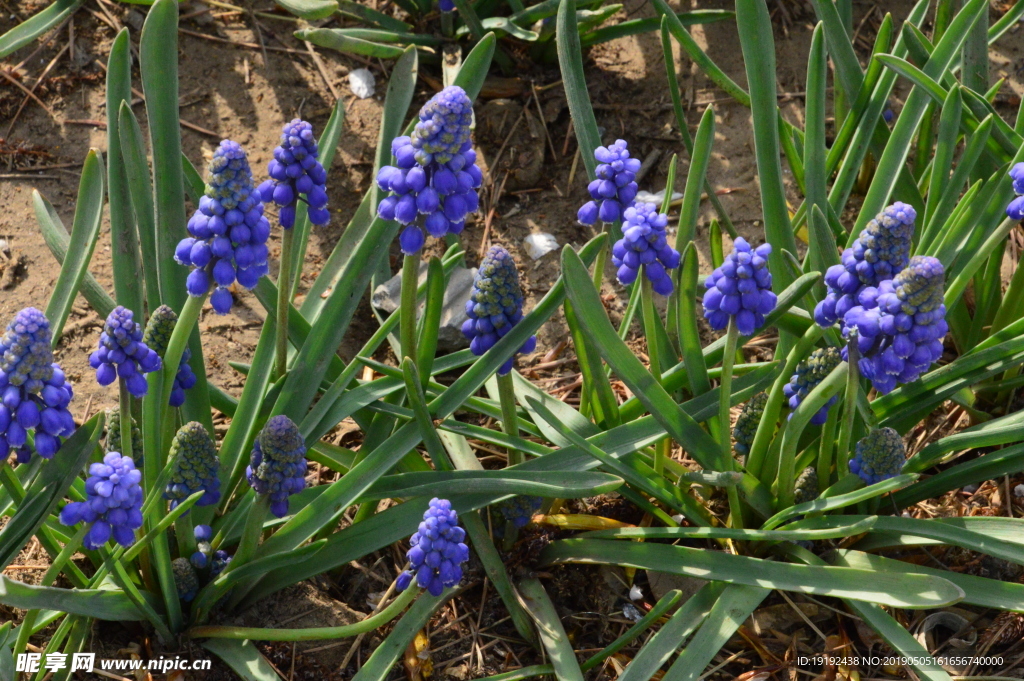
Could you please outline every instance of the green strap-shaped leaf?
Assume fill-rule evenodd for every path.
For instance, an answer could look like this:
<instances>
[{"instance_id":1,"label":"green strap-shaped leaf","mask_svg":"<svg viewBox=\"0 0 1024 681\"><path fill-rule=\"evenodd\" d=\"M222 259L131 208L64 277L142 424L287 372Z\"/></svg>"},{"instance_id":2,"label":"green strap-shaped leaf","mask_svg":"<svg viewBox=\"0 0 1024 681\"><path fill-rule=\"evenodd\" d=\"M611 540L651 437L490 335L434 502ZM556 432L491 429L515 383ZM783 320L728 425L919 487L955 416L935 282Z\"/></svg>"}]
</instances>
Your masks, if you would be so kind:
<instances>
[{"instance_id":1,"label":"green strap-shaped leaf","mask_svg":"<svg viewBox=\"0 0 1024 681\"><path fill-rule=\"evenodd\" d=\"M113 42L108 60L106 91L107 131L107 168L109 207L111 231L111 252L115 297L119 303L135 313L140 319L145 316L143 276L138 236L121 149L121 138L119 130L120 110L122 102L131 103L131 59L128 29L122 29Z\"/></svg>"},{"instance_id":2,"label":"green strap-shaped leaf","mask_svg":"<svg viewBox=\"0 0 1024 681\"><path fill-rule=\"evenodd\" d=\"M143 616L123 592L97 589L69 589L53 587L31 586L0 575L0 603L11 607L23 609L50 609L110 621L135 621L144 620Z\"/></svg>"},{"instance_id":3,"label":"green strap-shaped leaf","mask_svg":"<svg viewBox=\"0 0 1024 681\"><path fill-rule=\"evenodd\" d=\"M832 554L831 563L838 565L882 572L926 574L944 578L960 587L965 593L964 602L989 608L1024 613L1024 585L1017 583L984 578L961 573L916 565L911 563L853 550L837 550Z\"/></svg>"},{"instance_id":4,"label":"green strap-shaped leaf","mask_svg":"<svg viewBox=\"0 0 1024 681\"><path fill-rule=\"evenodd\" d=\"M563 563L611 564L642 569L654 570L743 585L838 597L906 608L933 608L957 602L965 596L961 589L945 579L922 575L897 576L865 570L791 564L687 547L623 541L580 539L567 539L552 543L540 556L544 564Z\"/></svg>"},{"instance_id":5,"label":"green strap-shaped leaf","mask_svg":"<svg viewBox=\"0 0 1024 681\"><path fill-rule=\"evenodd\" d=\"M26 45L56 26L73 13L83 4L85 0L58 0L25 21L19 24L0 37L0 60L4 59L9 55Z\"/></svg>"},{"instance_id":6,"label":"green strap-shaped leaf","mask_svg":"<svg viewBox=\"0 0 1024 681\"><path fill-rule=\"evenodd\" d=\"M623 37L650 32L658 30L662 20L660 17L640 19L633 19L610 26L599 28L581 35L581 46L586 47ZM730 19L735 16L734 12L724 10L704 9L675 14L677 18L683 26L707 24Z\"/></svg>"},{"instance_id":7,"label":"green strap-shaped leaf","mask_svg":"<svg viewBox=\"0 0 1024 681\"><path fill-rule=\"evenodd\" d=\"M186 234L185 196L181 160L181 135L179 122L178 43L178 0L155 0L148 13L139 44L141 78L146 101L150 143L153 157L154 220L156 255L155 265L160 285L160 301L180 313L187 297L185 285L188 270L174 260L175 247ZM202 345L197 325L190 336L188 346L192 354L190 364L198 380L182 407L182 416L187 421L200 421L211 433L213 429Z\"/></svg>"},{"instance_id":8,"label":"green strap-shaped leaf","mask_svg":"<svg viewBox=\"0 0 1024 681\"><path fill-rule=\"evenodd\" d=\"M158 273L154 198L144 138L141 128L128 102L122 102L119 109L118 126L121 152L126 173L130 205L137 230L142 257L142 261L151 265L142 268L148 310L155 310L160 304L160 281Z\"/></svg>"},{"instance_id":9,"label":"green strap-shaped leaf","mask_svg":"<svg viewBox=\"0 0 1024 681\"><path fill-rule=\"evenodd\" d=\"M575 653L552 601L540 581L535 576L522 580L519 584L519 591L522 602L533 619L539 633L540 642L549 656L557 681L583 681L584 677L576 658Z\"/></svg>"},{"instance_id":10,"label":"green strap-shaped leaf","mask_svg":"<svg viewBox=\"0 0 1024 681\"><path fill-rule=\"evenodd\" d=\"M582 50L576 17L576 0L561 0L558 9L556 24L556 40L559 64L575 133L584 165L591 180L595 179L596 161L593 154L596 148L601 145L601 139L588 92L582 58Z\"/></svg>"},{"instance_id":11,"label":"green strap-shaped leaf","mask_svg":"<svg viewBox=\"0 0 1024 681\"><path fill-rule=\"evenodd\" d=\"M313 21L326 18L332 15L338 8L338 4L336 0L274 0L277 4L289 12L308 21Z\"/></svg>"},{"instance_id":12,"label":"green strap-shaped leaf","mask_svg":"<svg viewBox=\"0 0 1024 681\"><path fill-rule=\"evenodd\" d=\"M52 204L40 195L34 193L33 200L41 233L45 242L59 265L63 266L70 244L70 236ZM92 274L86 270L80 287L80 291L87 301L100 316L105 318L114 308L116 304L108 292L100 285Z\"/></svg>"},{"instance_id":13,"label":"green strap-shaped leaf","mask_svg":"<svg viewBox=\"0 0 1024 681\"><path fill-rule=\"evenodd\" d=\"M104 198L104 172L102 159L96 149L88 151L83 167L68 252L46 308L46 316L50 320L52 331L52 343L54 347L59 343L63 328L88 267L98 236ZM37 191L33 191L33 201L37 218L41 224L48 220L48 212L44 199ZM54 225L48 225L49 229L56 229Z\"/></svg>"},{"instance_id":14,"label":"green strap-shaped leaf","mask_svg":"<svg viewBox=\"0 0 1024 681\"><path fill-rule=\"evenodd\" d=\"M245 681L279 681L280 679L274 668L270 663L249 640L238 640L222 638L202 640L202 646L219 657L226 663Z\"/></svg>"},{"instance_id":15,"label":"green strap-shaped leaf","mask_svg":"<svg viewBox=\"0 0 1024 681\"><path fill-rule=\"evenodd\" d=\"M790 221L783 182L779 150L778 112L776 83L775 50L772 25L764 0L736 0L737 24L750 92L756 155L766 238L774 249L769 259L778 285L783 288L793 280L784 263L782 250L797 253L795 238Z\"/></svg>"},{"instance_id":16,"label":"green strap-shaped leaf","mask_svg":"<svg viewBox=\"0 0 1024 681\"><path fill-rule=\"evenodd\" d=\"M686 414L619 337L608 319L588 272L577 254L567 246L562 253L562 268L567 294L579 316L581 328L600 353L602 357L673 438L682 445L705 468L714 470L720 454L718 446L714 439Z\"/></svg>"},{"instance_id":17,"label":"green strap-shaped leaf","mask_svg":"<svg viewBox=\"0 0 1024 681\"><path fill-rule=\"evenodd\" d=\"M374 42L347 35L340 29L314 28L295 31L294 35L297 39L307 41L315 45L344 53L353 54L372 58L389 59L397 59L405 53L406 48Z\"/></svg>"},{"instance_id":18,"label":"green strap-shaped leaf","mask_svg":"<svg viewBox=\"0 0 1024 681\"><path fill-rule=\"evenodd\" d=\"M769 589L748 586L730 585L721 593L704 622L663 677L661 681L696 681L707 666L729 640L744 621L770 593Z\"/></svg>"},{"instance_id":19,"label":"green strap-shaped leaf","mask_svg":"<svg viewBox=\"0 0 1024 681\"><path fill-rule=\"evenodd\" d=\"M424 627L437 607L453 595L452 589L446 589L442 595L437 597L422 593L384 640L373 652L351 681L385 681L395 664L419 630Z\"/></svg>"}]
</instances>

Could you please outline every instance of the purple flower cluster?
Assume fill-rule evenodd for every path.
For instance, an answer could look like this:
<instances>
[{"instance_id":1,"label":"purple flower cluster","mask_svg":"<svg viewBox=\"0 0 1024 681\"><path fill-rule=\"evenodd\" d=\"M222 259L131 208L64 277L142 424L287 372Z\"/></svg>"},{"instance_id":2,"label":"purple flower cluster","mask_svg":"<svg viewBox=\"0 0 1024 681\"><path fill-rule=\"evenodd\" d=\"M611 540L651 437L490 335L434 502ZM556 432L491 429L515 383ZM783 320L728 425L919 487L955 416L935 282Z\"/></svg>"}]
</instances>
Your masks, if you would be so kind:
<instances>
[{"instance_id":1,"label":"purple flower cluster","mask_svg":"<svg viewBox=\"0 0 1024 681\"><path fill-rule=\"evenodd\" d=\"M841 361L841 355L839 349L832 347L815 349L807 359L798 364L793 375L788 383L782 387L791 409L795 410L815 387L830 374ZM828 402L819 409L811 419L810 423L816 425L824 424L827 419L828 409L838 400L838 395L834 395Z\"/></svg>"},{"instance_id":2,"label":"purple flower cluster","mask_svg":"<svg viewBox=\"0 0 1024 681\"><path fill-rule=\"evenodd\" d=\"M329 222L330 214L326 207L328 199L326 192L327 173L318 159L318 146L310 123L297 118L284 126L281 137L281 143L273 152L274 157L268 164L270 179L259 185L258 192L264 203L275 202L279 207L279 222L284 229L291 229L295 223L297 203L301 194L305 195L308 216L311 224L323 226Z\"/></svg>"},{"instance_id":3,"label":"purple flower cluster","mask_svg":"<svg viewBox=\"0 0 1024 681\"><path fill-rule=\"evenodd\" d=\"M680 261L680 253L669 245L666 237L667 215L659 213L656 205L648 203L637 203L625 209L623 216L625 220L623 227L623 238L617 241L612 248L612 262L618 268L617 275L618 281L625 286L636 281L641 265L655 292L667 296L673 292L673 283L667 270L678 268Z\"/></svg>"},{"instance_id":4,"label":"purple flower cluster","mask_svg":"<svg viewBox=\"0 0 1024 681\"><path fill-rule=\"evenodd\" d=\"M406 553L411 567L399 575L395 587L402 592L416 579L417 584L434 596L440 596L444 588L455 586L462 580L462 564L469 560L469 549L464 542L465 532L458 524L458 516L448 500L432 498L416 533L410 539L411 549Z\"/></svg>"},{"instance_id":5,"label":"purple flower cluster","mask_svg":"<svg viewBox=\"0 0 1024 681\"><path fill-rule=\"evenodd\" d=\"M197 297L205 295L212 285L217 285L210 298L214 310L219 314L226 314L234 303L228 287L236 281L247 289L252 289L268 271L266 242L270 233L270 224L263 215L264 209L261 194L254 186L250 167L243 149L238 143L224 139L215 152L209 166L209 178L205 193L187 226L190 236L182 240L176 248L175 259L181 264L194 267L187 280L187 288L190 295Z\"/></svg>"},{"instance_id":6,"label":"purple flower cluster","mask_svg":"<svg viewBox=\"0 0 1024 681\"><path fill-rule=\"evenodd\" d=\"M128 390L133 396L140 397L145 396L149 387L144 374L159 370L162 364L160 356L143 342L143 327L134 320L132 311L118 305L109 315L101 333L98 350L90 356L90 364L96 371L97 382L103 386L111 385L118 377L124 379Z\"/></svg>"},{"instance_id":7,"label":"purple flower cluster","mask_svg":"<svg viewBox=\"0 0 1024 681\"><path fill-rule=\"evenodd\" d=\"M907 267L893 279L881 282L878 287L866 287L858 296L859 305L849 310L845 315L846 327L843 335L852 341L855 333L861 357L858 365L861 373L871 381L876 390L883 394L890 392L899 383L908 383L915 380L942 356L943 348L942 340L948 330L944 302L944 268L938 259L928 256L913 256Z\"/></svg>"},{"instance_id":8,"label":"purple flower cluster","mask_svg":"<svg viewBox=\"0 0 1024 681\"><path fill-rule=\"evenodd\" d=\"M255 440L249 466L246 471L248 481L258 495L269 495L271 512L279 519L288 513L288 497L303 490L305 486L305 476L307 469L305 442L297 426L287 416L279 415L271 418Z\"/></svg>"},{"instance_id":9,"label":"purple flower cluster","mask_svg":"<svg viewBox=\"0 0 1024 681\"><path fill-rule=\"evenodd\" d=\"M147 324L143 337L143 343L163 358L177 321L177 315L168 305L160 305L152 314ZM180 407L185 401L185 391L193 387L197 379L189 363L191 358L191 350L186 347L182 355L169 399L169 405L173 407Z\"/></svg>"},{"instance_id":10,"label":"purple flower cluster","mask_svg":"<svg viewBox=\"0 0 1024 681\"><path fill-rule=\"evenodd\" d=\"M815 308L814 318L821 327L830 326L838 321L843 324L846 313L858 304L858 295L865 287L876 287L883 281L891 279L907 265L915 226L916 212L912 206L897 201L870 221L851 246L845 249L841 257L841 264L834 265L827 270L825 280L828 290L826 296Z\"/></svg>"},{"instance_id":11,"label":"purple flower cluster","mask_svg":"<svg viewBox=\"0 0 1024 681\"><path fill-rule=\"evenodd\" d=\"M1017 195L1015 199L1011 201L1006 210L1007 215L1013 220L1024 221L1024 162L1019 162L1010 169L1009 174L1013 182L1013 187L1014 191Z\"/></svg>"},{"instance_id":12,"label":"purple flower cluster","mask_svg":"<svg viewBox=\"0 0 1024 681\"><path fill-rule=\"evenodd\" d=\"M469 318L463 325L462 332L470 341L470 350L479 357L488 351L522 319L523 295L516 266L510 254L502 246L492 246L478 268L470 298L466 304L466 311ZM536 336L532 336L498 370L499 375L506 375L511 371L515 354L528 354L536 349Z\"/></svg>"},{"instance_id":13,"label":"purple flower cluster","mask_svg":"<svg viewBox=\"0 0 1024 681\"><path fill-rule=\"evenodd\" d=\"M897 431L888 427L873 431L859 441L856 446L856 455L849 462L850 471L860 477L868 486L899 475L906 460L906 448Z\"/></svg>"},{"instance_id":14,"label":"purple flower cluster","mask_svg":"<svg viewBox=\"0 0 1024 681\"><path fill-rule=\"evenodd\" d=\"M172 511L179 503L200 490L204 491L203 496L196 502L196 506L207 506L217 503L221 496L218 474L219 462L217 447L203 425L197 422L189 422L182 426L174 436L170 449L170 456L172 463L171 474L164 493L164 498L171 501L170 507Z\"/></svg>"},{"instance_id":15,"label":"purple flower cluster","mask_svg":"<svg viewBox=\"0 0 1024 681\"><path fill-rule=\"evenodd\" d=\"M396 137L392 142L391 149L397 165L381 167L376 180L381 191L390 193L378 205L378 216L385 220L395 220L405 227L399 238L403 254L412 255L422 250L425 239L423 228L434 238L442 238L447 234L458 234L463 230L466 216L478 210L479 200L477 191L482 181L482 174L476 163L476 153L471 147L472 102L463 89L457 86L448 86L429 100L419 112L419 119L411 136Z\"/></svg>"},{"instance_id":16,"label":"purple flower cluster","mask_svg":"<svg viewBox=\"0 0 1024 681\"><path fill-rule=\"evenodd\" d=\"M601 146L594 150L595 159L600 163L596 169L596 179L589 183L588 190L592 200L584 204L578 211L578 221L585 225L593 225L599 220L610 223L621 219L626 209L633 205L638 189L635 177L641 166L640 160L630 157L627 142L620 139L608 147Z\"/></svg>"},{"instance_id":17,"label":"purple flower cluster","mask_svg":"<svg viewBox=\"0 0 1024 681\"><path fill-rule=\"evenodd\" d=\"M131 546L134 541L134 531L143 525L141 509L143 494L140 484L142 476L131 458L115 452L108 452L101 463L94 463L89 467L90 476L85 482L86 501L68 503L60 513L61 524L71 526L83 521L92 525L83 542L86 549L95 550L103 546L112 536L117 543L125 547Z\"/></svg>"},{"instance_id":18,"label":"purple flower cluster","mask_svg":"<svg viewBox=\"0 0 1024 681\"><path fill-rule=\"evenodd\" d=\"M725 259L722 265L714 270L705 281L706 291L703 298L704 315L714 330L725 329L731 318L735 318L736 327L741 335L749 336L764 324L764 316L776 307L777 297L772 291L772 278L767 259L772 250L770 244L765 243L753 250L743 237L737 237L734 243L734 249Z\"/></svg>"},{"instance_id":19,"label":"purple flower cluster","mask_svg":"<svg viewBox=\"0 0 1024 681\"><path fill-rule=\"evenodd\" d=\"M27 443L28 432L34 430L34 442L36 451L42 458L51 459L60 447L60 438L71 436L76 426L68 407L73 395L72 388L60 366L53 361L50 325L43 313L34 308L26 308L17 313L0 339L0 461L5 460L11 449L16 449L18 463L27 463L31 457L31 451Z\"/></svg>"}]
</instances>

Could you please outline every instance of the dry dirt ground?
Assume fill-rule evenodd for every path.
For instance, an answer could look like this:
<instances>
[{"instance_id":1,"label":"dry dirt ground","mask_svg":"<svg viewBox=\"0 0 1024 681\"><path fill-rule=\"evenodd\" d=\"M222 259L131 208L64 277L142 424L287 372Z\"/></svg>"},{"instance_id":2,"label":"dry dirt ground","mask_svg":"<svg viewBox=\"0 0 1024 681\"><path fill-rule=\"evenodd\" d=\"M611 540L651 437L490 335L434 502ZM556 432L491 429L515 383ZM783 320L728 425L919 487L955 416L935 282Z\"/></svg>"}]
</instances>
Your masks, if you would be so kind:
<instances>
[{"instance_id":1,"label":"dry dirt ground","mask_svg":"<svg viewBox=\"0 0 1024 681\"><path fill-rule=\"evenodd\" d=\"M301 115L321 130L338 93L346 110L345 129L328 179L332 223L312 233L302 281L308 286L331 251L370 183L381 109L391 64L319 51L320 67L285 19L255 16L183 2L179 53L181 118L206 132L183 128L184 153L201 167L222 137L243 144L256 174L262 174L284 122ZM100 0L90 0L60 32L13 55L2 66L42 100L26 102L24 91L0 80L0 238L8 242L10 261L0 255L0 321L29 305L44 307L59 271L40 236L31 205L35 190L52 202L67 225L71 225L81 161L90 147L105 149L103 70L115 29L127 24L136 45L146 8ZM492 82L479 101L476 142L487 170L480 214L470 222L462 237L471 267L492 242L506 246L520 263L530 305L550 288L558 273L556 252L532 261L522 243L530 233L549 232L562 244L581 245L594 234L576 223L575 212L586 196L583 167L571 174L576 148L557 68L524 62L515 79ZM590 94L606 143L624 137L635 156L651 162L640 189L662 190L671 155L681 156L676 191L682 191L688 162L671 109L659 38L651 34L620 39L591 49L586 57ZM708 176L741 234L755 242L763 241L750 114L719 91L676 47L675 62L692 129L708 105L716 107L716 139ZM492 592L481 593L479 566L468 575L469 589L445 607L431 641L433 665L440 678L474 678L536 660L528 650L504 639L514 634ZM399 557L382 552L376 565L358 565L316 583L300 585L263 610L244 615L239 622L302 626L344 623L370 607L366 600L387 586ZM201 320L210 380L236 396L244 380L227 362L246 359L254 350L264 312L254 296L241 291L230 315L216 316L208 307ZM621 583L593 568L560 572L559 606L574 613L573 637L605 645L630 622L602 616L626 595ZM779 100L788 119L802 126L802 96L813 15L798 0L769 1L775 21ZM56 355L76 387L76 418L115 404L115 392L97 386L86 363L103 322L79 297ZM1007 77L996 108L1010 120L1024 92L1024 29L1018 24L991 52L992 77ZM301 644L294 678L347 678L352 670L379 639L368 637L350 657L347 643L314 650L318 645ZM734 22L692 27L692 35L731 78L746 83ZM878 3L854 1L860 51L867 50L883 9L904 17L912 4L909 0ZM0 34L45 6L41 0L0 0ZM113 654L115 647L144 641L141 631L99 624L93 640ZM376 327L368 303L359 309L340 353L347 358ZM378 96L360 100L349 93L347 73L364 66L376 75ZM111 289L109 230L105 223L90 269L101 284ZM535 362L565 338L564 320L556 316L541 330ZM425 66L413 106L417 107L435 91L440 75ZM655 15L645 0L628 0L614 21ZM288 644L264 648L287 676L295 652ZM704 201L697 235L704 268L709 263L706 229L712 212ZM606 282L604 294L613 316L625 306L621 287ZM726 0L685 0L679 8L732 8ZM608 602L598 602L588 594L595 579L607 585ZM892 103L897 113L908 88L901 82ZM133 109L145 127L145 106L137 102ZM255 10L273 12L269 2L255 2ZM221 670L205 678L232 678ZM385 0L370 0L375 7L388 8ZM392 250L392 265L398 262L397 244ZM22 563L34 562L30 550Z\"/></svg>"}]
</instances>

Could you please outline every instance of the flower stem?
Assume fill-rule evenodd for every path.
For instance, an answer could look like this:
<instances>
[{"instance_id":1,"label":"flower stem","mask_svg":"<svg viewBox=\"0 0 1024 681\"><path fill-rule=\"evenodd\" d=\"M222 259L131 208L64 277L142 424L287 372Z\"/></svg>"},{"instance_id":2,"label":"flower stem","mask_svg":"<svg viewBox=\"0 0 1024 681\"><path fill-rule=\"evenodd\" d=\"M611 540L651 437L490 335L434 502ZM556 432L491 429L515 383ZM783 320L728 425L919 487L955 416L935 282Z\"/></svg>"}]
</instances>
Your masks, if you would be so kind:
<instances>
[{"instance_id":1,"label":"flower stem","mask_svg":"<svg viewBox=\"0 0 1024 681\"><path fill-rule=\"evenodd\" d=\"M658 326L657 314L654 304L654 294L652 284L645 271L640 274L640 294L644 329L650 363L649 369L655 380L661 383L661 350L659 336L657 332ZM655 448L655 455L653 461L653 469L659 476L663 473L667 447L660 441Z\"/></svg>"},{"instance_id":2,"label":"flower stem","mask_svg":"<svg viewBox=\"0 0 1024 681\"><path fill-rule=\"evenodd\" d=\"M210 292L209 289L200 296L189 296L179 315L163 358L163 381L162 392L158 406L162 414L161 423L166 423L170 418L171 409L169 405L170 396L181 359L190 336L200 316L202 309ZM161 449L169 443L161 442Z\"/></svg>"},{"instance_id":3,"label":"flower stem","mask_svg":"<svg viewBox=\"0 0 1024 681\"><path fill-rule=\"evenodd\" d=\"M290 306L291 279L293 240L293 229L283 229L279 274L277 284L278 294L276 314L277 318L276 339L276 360L275 379L282 377L287 372L288 338L288 314Z\"/></svg>"},{"instance_id":4,"label":"flower stem","mask_svg":"<svg viewBox=\"0 0 1024 681\"><path fill-rule=\"evenodd\" d=\"M599 294L600 294L604 276L604 272L610 249L610 245L606 243L597 254L593 271L592 280ZM602 233L608 232L610 228L609 223L603 223Z\"/></svg>"},{"instance_id":5,"label":"flower stem","mask_svg":"<svg viewBox=\"0 0 1024 681\"><path fill-rule=\"evenodd\" d=\"M499 397L502 415L502 429L505 434L514 437L519 437L518 417L516 409L516 401L511 373L497 376L497 381L499 389ZM509 466L513 466L523 462L525 458L522 453L517 449L509 447L507 453Z\"/></svg>"},{"instance_id":6,"label":"flower stem","mask_svg":"<svg viewBox=\"0 0 1024 681\"><path fill-rule=\"evenodd\" d=\"M203 638L250 639L265 641L302 641L344 638L374 631L397 617L422 591L419 587L410 586L381 611L358 622L338 627L325 627L298 629L271 629L225 626L206 626L194 627L186 634L192 639Z\"/></svg>"},{"instance_id":7,"label":"flower stem","mask_svg":"<svg viewBox=\"0 0 1024 681\"><path fill-rule=\"evenodd\" d=\"M409 357L415 361L416 330L417 318L417 294L420 258L415 255L404 255L401 285L401 296L400 335L401 351L404 357Z\"/></svg>"},{"instance_id":8,"label":"flower stem","mask_svg":"<svg viewBox=\"0 0 1024 681\"><path fill-rule=\"evenodd\" d=\"M721 465L722 471L731 471L735 469L735 463L732 456L731 423L730 415L731 401L732 377L737 348L739 334L734 317L730 316L726 338L726 345L723 354L719 401L719 436L721 447ZM742 507L736 486L728 486L727 491L732 516L731 525L738 528L743 527Z\"/></svg>"},{"instance_id":9,"label":"flower stem","mask_svg":"<svg viewBox=\"0 0 1024 681\"><path fill-rule=\"evenodd\" d=\"M442 33L445 37L452 37L454 34L454 29L453 12L446 12L442 11L440 14Z\"/></svg>"},{"instance_id":10,"label":"flower stem","mask_svg":"<svg viewBox=\"0 0 1024 681\"><path fill-rule=\"evenodd\" d=\"M856 403L859 389L859 348L856 335L852 335L848 343L848 372L844 400L843 422L841 426L838 440L836 461L837 477L841 479L850 473L849 467L850 449L857 407Z\"/></svg>"},{"instance_id":11,"label":"flower stem","mask_svg":"<svg viewBox=\"0 0 1024 681\"><path fill-rule=\"evenodd\" d=\"M253 502L252 508L247 517L241 538L235 554L232 560L224 570L226 572L238 567L251 560L255 553L262 533L264 521L269 510L270 502L268 495L258 495Z\"/></svg>"},{"instance_id":12,"label":"flower stem","mask_svg":"<svg viewBox=\"0 0 1024 681\"><path fill-rule=\"evenodd\" d=\"M128 390L126 382L124 378L119 378L119 400L120 420L121 442L121 455L131 457L134 461L134 452L132 436L132 397Z\"/></svg>"}]
</instances>

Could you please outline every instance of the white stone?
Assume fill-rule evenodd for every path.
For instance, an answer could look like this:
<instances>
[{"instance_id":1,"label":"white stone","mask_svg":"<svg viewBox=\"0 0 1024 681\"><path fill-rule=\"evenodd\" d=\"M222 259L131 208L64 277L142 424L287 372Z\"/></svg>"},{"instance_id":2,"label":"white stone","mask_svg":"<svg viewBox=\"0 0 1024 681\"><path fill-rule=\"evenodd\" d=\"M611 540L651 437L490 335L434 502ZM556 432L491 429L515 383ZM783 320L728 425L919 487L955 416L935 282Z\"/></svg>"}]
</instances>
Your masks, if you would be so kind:
<instances>
[{"instance_id":1,"label":"white stone","mask_svg":"<svg viewBox=\"0 0 1024 681\"><path fill-rule=\"evenodd\" d=\"M375 78L372 72L364 68L360 68L350 72L348 77L350 89L355 95L361 99L372 97L375 92Z\"/></svg>"},{"instance_id":2,"label":"white stone","mask_svg":"<svg viewBox=\"0 0 1024 681\"><path fill-rule=\"evenodd\" d=\"M524 244L528 254L533 260L537 260L546 254L558 248L559 244L555 236L549 233L535 233L527 236L524 240Z\"/></svg>"}]
</instances>

